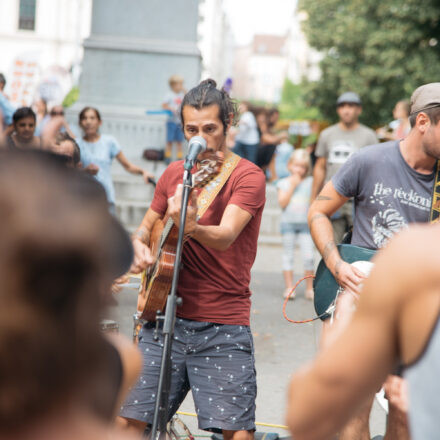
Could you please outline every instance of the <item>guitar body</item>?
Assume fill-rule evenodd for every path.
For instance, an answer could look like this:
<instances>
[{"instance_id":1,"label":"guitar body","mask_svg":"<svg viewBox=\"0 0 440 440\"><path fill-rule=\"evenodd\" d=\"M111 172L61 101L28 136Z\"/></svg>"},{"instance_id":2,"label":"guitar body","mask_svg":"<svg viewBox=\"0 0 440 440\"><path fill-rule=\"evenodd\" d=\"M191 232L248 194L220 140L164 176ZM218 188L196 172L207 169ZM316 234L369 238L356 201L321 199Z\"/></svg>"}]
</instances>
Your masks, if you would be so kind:
<instances>
[{"instance_id":1,"label":"guitar body","mask_svg":"<svg viewBox=\"0 0 440 440\"><path fill-rule=\"evenodd\" d=\"M150 240L152 253L155 257L155 262L149 269L144 272L139 292L137 309L140 314L140 319L150 321L155 321L157 311L163 311L171 288L176 252L178 233L177 227L173 225L168 233L161 247L162 236L166 222L166 218L157 220L153 227Z\"/></svg>"},{"instance_id":2,"label":"guitar body","mask_svg":"<svg viewBox=\"0 0 440 440\"><path fill-rule=\"evenodd\" d=\"M327 319L330 315L325 313L336 297L339 286L332 274L328 269L323 260L321 260L318 266L313 284L314 290L314 305L316 313L323 320ZM342 244L337 246L342 259L348 263L352 263L356 261L369 261L374 255L376 251L348 244Z\"/></svg>"}]
</instances>

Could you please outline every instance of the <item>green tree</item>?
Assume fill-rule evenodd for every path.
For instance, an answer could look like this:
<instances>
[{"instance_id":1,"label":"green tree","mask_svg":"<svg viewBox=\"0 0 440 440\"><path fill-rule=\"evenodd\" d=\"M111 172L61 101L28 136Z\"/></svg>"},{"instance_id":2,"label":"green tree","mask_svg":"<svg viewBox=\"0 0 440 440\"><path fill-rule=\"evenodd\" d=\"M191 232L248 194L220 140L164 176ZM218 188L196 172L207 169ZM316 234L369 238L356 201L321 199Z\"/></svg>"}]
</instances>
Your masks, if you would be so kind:
<instances>
[{"instance_id":1,"label":"green tree","mask_svg":"<svg viewBox=\"0 0 440 440\"><path fill-rule=\"evenodd\" d=\"M304 94L304 89L303 85L294 84L287 78L286 78L283 85L281 100L278 106L281 119L317 119L321 116L318 108L310 105L306 102Z\"/></svg>"},{"instance_id":2,"label":"green tree","mask_svg":"<svg viewBox=\"0 0 440 440\"><path fill-rule=\"evenodd\" d=\"M79 97L79 90L78 86L74 86L67 94L64 99L62 103L63 107L67 108L74 104L78 99Z\"/></svg>"},{"instance_id":3,"label":"green tree","mask_svg":"<svg viewBox=\"0 0 440 440\"><path fill-rule=\"evenodd\" d=\"M307 18L303 23L303 28L310 45L323 53L324 57L321 63L322 76L319 81L306 83L305 91L310 101L320 109L324 117L335 121L335 101L340 93L350 90L357 92L363 100L363 122L375 126L390 121L392 109L396 101L409 97L415 88L425 83L439 81L440 63L440 3L436 0L299 0L298 9L307 12Z\"/></svg>"}]
</instances>

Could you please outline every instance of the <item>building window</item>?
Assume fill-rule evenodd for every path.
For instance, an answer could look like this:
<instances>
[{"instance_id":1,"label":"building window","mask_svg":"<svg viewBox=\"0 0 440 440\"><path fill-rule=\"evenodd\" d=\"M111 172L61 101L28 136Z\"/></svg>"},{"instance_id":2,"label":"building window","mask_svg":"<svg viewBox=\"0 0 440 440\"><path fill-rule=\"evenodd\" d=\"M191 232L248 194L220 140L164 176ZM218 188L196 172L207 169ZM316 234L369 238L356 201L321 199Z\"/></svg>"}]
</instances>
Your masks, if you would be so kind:
<instances>
[{"instance_id":1,"label":"building window","mask_svg":"<svg viewBox=\"0 0 440 440\"><path fill-rule=\"evenodd\" d=\"M18 28L21 30L35 30L35 26L36 4L36 0L20 0L19 7L19 21Z\"/></svg>"}]
</instances>

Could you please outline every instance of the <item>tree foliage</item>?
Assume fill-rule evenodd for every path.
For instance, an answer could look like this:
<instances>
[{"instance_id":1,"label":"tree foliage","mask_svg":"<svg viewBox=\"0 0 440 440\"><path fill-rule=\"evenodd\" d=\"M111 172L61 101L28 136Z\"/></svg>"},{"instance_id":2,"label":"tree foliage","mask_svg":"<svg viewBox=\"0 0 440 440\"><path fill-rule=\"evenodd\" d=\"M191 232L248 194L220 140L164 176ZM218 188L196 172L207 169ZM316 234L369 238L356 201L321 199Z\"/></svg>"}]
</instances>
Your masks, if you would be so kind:
<instances>
[{"instance_id":1,"label":"tree foliage","mask_svg":"<svg viewBox=\"0 0 440 440\"><path fill-rule=\"evenodd\" d=\"M363 103L363 121L370 125L378 125L389 121L396 101L410 97L413 90L424 83L440 81L440 1L433 0L299 0L298 9L306 12L307 18L303 23L303 28L310 45L325 54L321 64L322 77L318 82L309 82L306 86L307 95L313 104L318 106L324 116L331 120L336 119L335 102L339 94L349 90L355 91L361 96Z\"/></svg>"},{"instance_id":2,"label":"tree foliage","mask_svg":"<svg viewBox=\"0 0 440 440\"><path fill-rule=\"evenodd\" d=\"M72 88L67 94L64 99L62 103L63 107L67 108L74 104L78 99L79 97L79 90L78 86L73 86Z\"/></svg>"},{"instance_id":3,"label":"tree foliage","mask_svg":"<svg viewBox=\"0 0 440 440\"><path fill-rule=\"evenodd\" d=\"M283 85L281 100L279 104L280 115L282 119L317 119L321 116L318 108L310 106L306 101L304 95L304 89L303 85L293 84L287 77Z\"/></svg>"}]
</instances>

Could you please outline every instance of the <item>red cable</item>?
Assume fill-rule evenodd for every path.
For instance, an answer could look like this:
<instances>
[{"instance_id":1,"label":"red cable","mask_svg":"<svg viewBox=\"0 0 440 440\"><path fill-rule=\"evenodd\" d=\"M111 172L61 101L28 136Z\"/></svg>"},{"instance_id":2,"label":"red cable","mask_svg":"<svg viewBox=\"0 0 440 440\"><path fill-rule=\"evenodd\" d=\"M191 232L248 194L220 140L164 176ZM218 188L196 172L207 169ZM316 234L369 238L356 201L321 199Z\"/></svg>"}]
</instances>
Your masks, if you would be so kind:
<instances>
[{"instance_id":1,"label":"red cable","mask_svg":"<svg viewBox=\"0 0 440 440\"><path fill-rule=\"evenodd\" d=\"M327 313L321 314L321 315L311 319L303 320L291 320L291 319L287 317L286 311L286 307L290 297L293 295L296 289L300 283L306 279L311 278L315 278L315 276L313 275L309 275L300 279L295 285L286 297L284 301L283 308L283 315L285 319L289 322L297 324L299 324L311 322L319 319Z\"/></svg>"}]
</instances>

